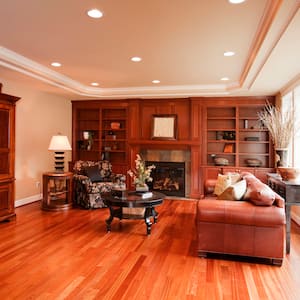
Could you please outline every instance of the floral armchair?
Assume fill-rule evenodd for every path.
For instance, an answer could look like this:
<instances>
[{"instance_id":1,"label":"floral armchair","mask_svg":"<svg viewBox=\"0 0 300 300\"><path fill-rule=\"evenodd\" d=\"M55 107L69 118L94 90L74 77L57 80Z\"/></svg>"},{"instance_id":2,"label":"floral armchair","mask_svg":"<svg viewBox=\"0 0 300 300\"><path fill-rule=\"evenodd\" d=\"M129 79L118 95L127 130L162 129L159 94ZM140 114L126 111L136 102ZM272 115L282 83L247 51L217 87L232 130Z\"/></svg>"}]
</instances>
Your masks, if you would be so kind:
<instances>
[{"instance_id":1,"label":"floral armchair","mask_svg":"<svg viewBox=\"0 0 300 300\"><path fill-rule=\"evenodd\" d=\"M100 161L84 161L80 160L75 162L73 169L74 174L73 178L74 186L74 204L88 209L91 208L99 208L106 207L101 197L101 193L107 192L113 189L126 189L126 176L122 174L114 174L112 171L112 166L110 162L106 160Z\"/></svg>"}]
</instances>

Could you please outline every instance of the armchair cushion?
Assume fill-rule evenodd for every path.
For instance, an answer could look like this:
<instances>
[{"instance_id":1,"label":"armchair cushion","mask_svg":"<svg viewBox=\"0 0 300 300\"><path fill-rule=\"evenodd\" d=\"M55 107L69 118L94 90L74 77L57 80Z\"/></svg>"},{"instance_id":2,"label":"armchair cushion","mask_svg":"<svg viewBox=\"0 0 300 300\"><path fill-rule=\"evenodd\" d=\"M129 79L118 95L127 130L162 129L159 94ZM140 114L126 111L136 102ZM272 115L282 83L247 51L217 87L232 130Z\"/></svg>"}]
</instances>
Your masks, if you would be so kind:
<instances>
[{"instance_id":1,"label":"armchair cushion","mask_svg":"<svg viewBox=\"0 0 300 300\"><path fill-rule=\"evenodd\" d=\"M86 174L90 179L93 183L96 182L102 182L103 180L103 178L100 173L99 166L95 165L96 166L90 166L85 168L85 172Z\"/></svg>"}]
</instances>

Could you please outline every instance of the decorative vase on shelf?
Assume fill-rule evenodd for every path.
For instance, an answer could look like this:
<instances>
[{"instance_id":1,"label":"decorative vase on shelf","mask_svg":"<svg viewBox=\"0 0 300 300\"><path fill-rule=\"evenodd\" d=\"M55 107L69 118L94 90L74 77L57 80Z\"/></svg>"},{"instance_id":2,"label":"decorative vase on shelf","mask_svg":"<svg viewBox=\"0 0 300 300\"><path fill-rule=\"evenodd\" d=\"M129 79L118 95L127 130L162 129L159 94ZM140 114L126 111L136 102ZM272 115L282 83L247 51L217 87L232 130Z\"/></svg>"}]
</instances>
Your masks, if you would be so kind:
<instances>
[{"instance_id":1,"label":"decorative vase on shelf","mask_svg":"<svg viewBox=\"0 0 300 300\"><path fill-rule=\"evenodd\" d=\"M288 165L288 149L286 148L276 148L275 151L275 166L278 167L287 167Z\"/></svg>"}]
</instances>

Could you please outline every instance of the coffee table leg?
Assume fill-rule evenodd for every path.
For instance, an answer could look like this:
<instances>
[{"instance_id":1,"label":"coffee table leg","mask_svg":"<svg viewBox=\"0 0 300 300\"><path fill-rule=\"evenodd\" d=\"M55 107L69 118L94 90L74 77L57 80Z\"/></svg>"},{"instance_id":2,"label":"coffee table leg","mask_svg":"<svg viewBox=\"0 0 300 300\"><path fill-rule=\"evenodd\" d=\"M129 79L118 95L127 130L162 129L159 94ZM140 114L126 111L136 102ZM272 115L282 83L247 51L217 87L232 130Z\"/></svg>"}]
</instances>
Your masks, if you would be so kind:
<instances>
[{"instance_id":1,"label":"coffee table leg","mask_svg":"<svg viewBox=\"0 0 300 300\"><path fill-rule=\"evenodd\" d=\"M145 217L145 221L147 229L147 235L150 235L151 233L151 227L152 223L150 219L150 217L147 217L146 219Z\"/></svg>"},{"instance_id":2,"label":"coffee table leg","mask_svg":"<svg viewBox=\"0 0 300 300\"><path fill-rule=\"evenodd\" d=\"M152 213L152 208L148 207L145 209L145 213L144 216L145 222L147 229L147 235L150 235L151 233L151 227L152 223L150 217L151 219Z\"/></svg>"},{"instance_id":3,"label":"coffee table leg","mask_svg":"<svg viewBox=\"0 0 300 300\"><path fill-rule=\"evenodd\" d=\"M154 219L154 223L157 223L158 217L158 213L156 212L154 206L152 209L152 215Z\"/></svg>"},{"instance_id":4,"label":"coffee table leg","mask_svg":"<svg viewBox=\"0 0 300 300\"><path fill-rule=\"evenodd\" d=\"M110 214L109 218L105 221L106 223L107 228L107 232L110 232L111 230L111 224L113 220L114 216L114 211L112 207L109 207L110 213Z\"/></svg>"}]
</instances>

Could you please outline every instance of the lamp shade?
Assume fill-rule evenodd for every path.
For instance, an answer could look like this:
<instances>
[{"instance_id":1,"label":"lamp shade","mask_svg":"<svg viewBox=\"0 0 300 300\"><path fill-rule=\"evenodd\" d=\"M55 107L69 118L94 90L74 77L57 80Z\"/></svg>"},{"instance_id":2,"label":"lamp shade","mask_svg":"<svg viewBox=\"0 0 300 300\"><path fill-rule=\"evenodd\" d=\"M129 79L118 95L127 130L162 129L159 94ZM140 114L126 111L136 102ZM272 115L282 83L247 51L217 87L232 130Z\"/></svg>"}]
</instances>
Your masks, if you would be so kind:
<instances>
[{"instance_id":1,"label":"lamp shade","mask_svg":"<svg viewBox=\"0 0 300 300\"><path fill-rule=\"evenodd\" d=\"M72 149L68 140L67 136L59 135L53 135L51 139L48 150L59 151L72 150Z\"/></svg>"}]
</instances>

